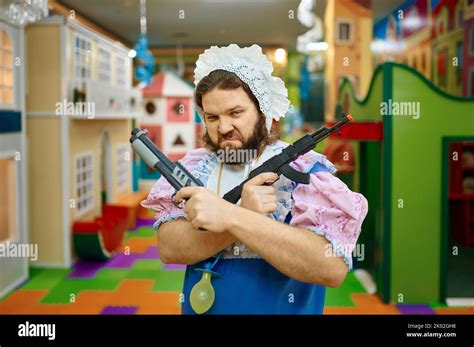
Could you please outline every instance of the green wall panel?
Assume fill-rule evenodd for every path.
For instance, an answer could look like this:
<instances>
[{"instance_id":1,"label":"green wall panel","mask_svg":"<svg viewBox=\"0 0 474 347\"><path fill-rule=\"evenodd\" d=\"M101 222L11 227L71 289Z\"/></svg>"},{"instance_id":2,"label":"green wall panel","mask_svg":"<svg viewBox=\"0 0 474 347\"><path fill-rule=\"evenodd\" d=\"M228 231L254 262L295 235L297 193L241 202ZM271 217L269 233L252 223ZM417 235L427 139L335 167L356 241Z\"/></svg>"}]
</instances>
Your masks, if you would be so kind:
<instances>
[{"instance_id":1,"label":"green wall panel","mask_svg":"<svg viewBox=\"0 0 474 347\"><path fill-rule=\"evenodd\" d=\"M392 160L391 247L391 284L391 298L398 298L398 294L402 294L406 303L425 302L438 299L440 287L441 213L442 165L448 165L447 158L443 159L442 152L442 136L472 136L474 132L474 99L462 99L442 93L417 72L402 65L394 64L393 78L392 99L399 102L415 102L420 104L420 119L407 116L392 116L393 137ZM403 199L403 208L398 207L398 199Z\"/></svg>"}]
</instances>

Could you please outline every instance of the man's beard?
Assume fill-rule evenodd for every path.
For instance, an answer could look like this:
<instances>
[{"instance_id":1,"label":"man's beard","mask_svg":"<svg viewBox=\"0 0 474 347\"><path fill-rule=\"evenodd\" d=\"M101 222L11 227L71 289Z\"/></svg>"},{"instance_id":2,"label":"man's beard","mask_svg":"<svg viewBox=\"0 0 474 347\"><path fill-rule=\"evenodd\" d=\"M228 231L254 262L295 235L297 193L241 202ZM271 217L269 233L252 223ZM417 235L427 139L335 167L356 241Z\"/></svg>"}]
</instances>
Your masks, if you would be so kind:
<instances>
[{"instance_id":1,"label":"man's beard","mask_svg":"<svg viewBox=\"0 0 474 347\"><path fill-rule=\"evenodd\" d=\"M259 149L265 141L265 139L262 135L261 122L257 122L257 123L252 134L247 141L243 141L239 133L235 130L223 135L219 133L218 136L218 143L214 143L207 132L207 130L203 137L203 141L208 149L218 155L222 162L229 165L238 165L246 163L257 157ZM242 142L242 146L238 148L233 148L232 146L228 145L223 148L222 149L221 144L226 141L226 138L237 137Z\"/></svg>"}]
</instances>

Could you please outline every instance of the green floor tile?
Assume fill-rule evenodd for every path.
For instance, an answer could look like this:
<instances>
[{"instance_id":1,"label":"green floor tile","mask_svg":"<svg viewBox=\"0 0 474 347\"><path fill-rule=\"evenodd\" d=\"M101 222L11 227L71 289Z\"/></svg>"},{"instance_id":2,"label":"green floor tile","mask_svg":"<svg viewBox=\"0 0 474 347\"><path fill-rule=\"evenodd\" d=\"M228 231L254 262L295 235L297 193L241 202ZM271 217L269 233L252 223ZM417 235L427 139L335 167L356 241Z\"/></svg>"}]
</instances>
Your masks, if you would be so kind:
<instances>
[{"instance_id":1,"label":"green floor tile","mask_svg":"<svg viewBox=\"0 0 474 347\"><path fill-rule=\"evenodd\" d=\"M118 286L120 282L120 279L98 279L95 278L91 279L66 279L58 283L41 301L41 303L70 303L71 294L75 294L77 296L78 293L83 290L101 290L108 291L115 290Z\"/></svg>"},{"instance_id":2,"label":"green floor tile","mask_svg":"<svg viewBox=\"0 0 474 347\"><path fill-rule=\"evenodd\" d=\"M156 236L156 232L154 231L152 227L148 227L144 226L145 227L140 227L137 231L133 232L128 232L125 238L127 240L133 238L152 238Z\"/></svg>"},{"instance_id":3,"label":"green floor tile","mask_svg":"<svg viewBox=\"0 0 474 347\"><path fill-rule=\"evenodd\" d=\"M30 266L29 271L30 278L32 278L38 275L47 269L39 267L31 267Z\"/></svg>"},{"instance_id":4,"label":"green floor tile","mask_svg":"<svg viewBox=\"0 0 474 347\"><path fill-rule=\"evenodd\" d=\"M127 279L154 279L155 276L157 276L157 271L153 270L137 270L135 271L128 272Z\"/></svg>"},{"instance_id":5,"label":"green floor tile","mask_svg":"<svg viewBox=\"0 0 474 347\"><path fill-rule=\"evenodd\" d=\"M431 302L427 304L432 308L445 308L449 307L444 303L440 303L442 302L434 301L436 302Z\"/></svg>"},{"instance_id":6,"label":"green floor tile","mask_svg":"<svg viewBox=\"0 0 474 347\"><path fill-rule=\"evenodd\" d=\"M66 269L35 269L31 271L33 275L30 279L21 289L30 290L47 290L53 287L64 279L72 270Z\"/></svg>"},{"instance_id":7,"label":"green floor tile","mask_svg":"<svg viewBox=\"0 0 474 347\"><path fill-rule=\"evenodd\" d=\"M164 265L160 260L156 259L156 260L147 259L136 260L131 269L132 270L151 270L158 271L163 270Z\"/></svg>"},{"instance_id":8,"label":"green floor tile","mask_svg":"<svg viewBox=\"0 0 474 347\"><path fill-rule=\"evenodd\" d=\"M161 271L156 274L154 278L155 282L151 290L154 291L178 291L180 292L183 288L184 279L185 273L184 271Z\"/></svg>"},{"instance_id":9,"label":"green floor tile","mask_svg":"<svg viewBox=\"0 0 474 347\"><path fill-rule=\"evenodd\" d=\"M355 307L354 303L351 298L351 294L356 293L366 293L365 289L362 286L355 276L353 272L349 272L347 275L345 280L341 286L337 288L327 288L326 293L325 306L332 307Z\"/></svg>"},{"instance_id":10,"label":"green floor tile","mask_svg":"<svg viewBox=\"0 0 474 347\"><path fill-rule=\"evenodd\" d=\"M112 269L107 268L99 270L94 278L96 280L120 280L118 281L125 279L130 270L128 269Z\"/></svg>"}]
</instances>

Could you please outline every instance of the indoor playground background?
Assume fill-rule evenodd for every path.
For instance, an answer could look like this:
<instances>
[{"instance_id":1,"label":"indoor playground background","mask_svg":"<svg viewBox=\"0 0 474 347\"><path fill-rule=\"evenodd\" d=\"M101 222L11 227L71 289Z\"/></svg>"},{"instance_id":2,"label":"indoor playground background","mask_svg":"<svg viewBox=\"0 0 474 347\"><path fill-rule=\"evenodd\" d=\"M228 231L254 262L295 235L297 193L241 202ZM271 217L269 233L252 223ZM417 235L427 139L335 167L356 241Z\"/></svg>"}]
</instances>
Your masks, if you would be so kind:
<instances>
[{"instance_id":1,"label":"indoor playground background","mask_svg":"<svg viewBox=\"0 0 474 347\"><path fill-rule=\"evenodd\" d=\"M275 67L274 74L285 80L292 106L285 119L276 126L283 140L290 142L319 127L335 122L343 113L352 115L355 122L316 147L338 167L338 176L354 191L361 192L369 201L369 210L354 254L354 269L339 288L327 288L325 314L474 314L474 0L371 0L191 1L63 0L59 1L38 1L29 18L19 16L12 1L4 1L0 16L0 314L180 314L185 265L161 263L157 249L153 214L139 205L159 176L133 153L128 142L133 127L147 128L154 143L174 161L201 144L202 126L193 105L193 72L198 55L211 45L260 44Z\"/></svg>"}]
</instances>

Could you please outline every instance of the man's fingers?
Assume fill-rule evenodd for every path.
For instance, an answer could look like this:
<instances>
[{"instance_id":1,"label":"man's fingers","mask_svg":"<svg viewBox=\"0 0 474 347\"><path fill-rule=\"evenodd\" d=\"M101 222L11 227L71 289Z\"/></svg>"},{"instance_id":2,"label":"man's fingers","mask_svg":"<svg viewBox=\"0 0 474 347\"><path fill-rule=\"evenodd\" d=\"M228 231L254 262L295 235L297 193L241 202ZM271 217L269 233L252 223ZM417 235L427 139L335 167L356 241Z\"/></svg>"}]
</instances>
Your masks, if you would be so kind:
<instances>
[{"instance_id":1,"label":"man's fingers","mask_svg":"<svg viewBox=\"0 0 474 347\"><path fill-rule=\"evenodd\" d=\"M265 203L264 206L264 213L270 213L274 212L277 208L277 204L273 202L269 202L271 203Z\"/></svg>"},{"instance_id":2,"label":"man's fingers","mask_svg":"<svg viewBox=\"0 0 474 347\"><path fill-rule=\"evenodd\" d=\"M276 190L275 189L273 186L255 186L254 189L259 193L265 195L274 195Z\"/></svg>"},{"instance_id":3,"label":"man's fingers","mask_svg":"<svg viewBox=\"0 0 474 347\"><path fill-rule=\"evenodd\" d=\"M189 212L192 206L192 201L188 200L184 205L182 209L184 210L182 211L189 215Z\"/></svg>"},{"instance_id":4,"label":"man's fingers","mask_svg":"<svg viewBox=\"0 0 474 347\"><path fill-rule=\"evenodd\" d=\"M272 172L267 172L260 174L248 181L246 184L259 186L263 185L267 182L269 183L273 183L278 177L278 175Z\"/></svg>"},{"instance_id":5,"label":"man's fingers","mask_svg":"<svg viewBox=\"0 0 474 347\"><path fill-rule=\"evenodd\" d=\"M187 220L191 222L191 221L195 219L196 213L194 209L187 207L188 204L186 204L184 209L183 209L187 215ZM187 208L187 212L186 210Z\"/></svg>"},{"instance_id":6,"label":"man's fingers","mask_svg":"<svg viewBox=\"0 0 474 347\"><path fill-rule=\"evenodd\" d=\"M277 198L276 195L264 195L260 198L262 199L261 201L266 204L267 203L275 203L277 202Z\"/></svg>"},{"instance_id":7,"label":"man's fingers","mask_svg":"<svg viewBox=\"0 0 474 347\"><path fill-rule=\"evenodd\" d=\"M201 188L199 187L184 187L180 189L173 198L173 200L175 203L179 203L181 200L185 199L187 200L188 199Z\"/></svg>"}]
</instances>

